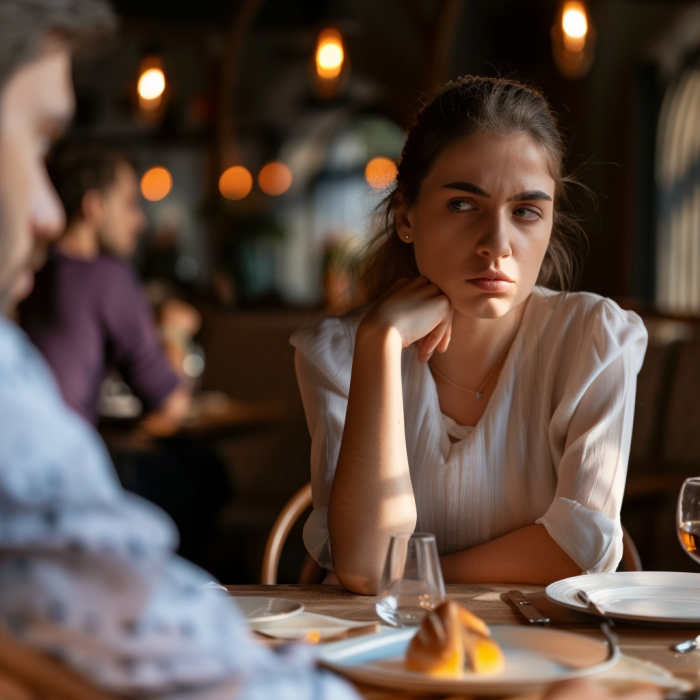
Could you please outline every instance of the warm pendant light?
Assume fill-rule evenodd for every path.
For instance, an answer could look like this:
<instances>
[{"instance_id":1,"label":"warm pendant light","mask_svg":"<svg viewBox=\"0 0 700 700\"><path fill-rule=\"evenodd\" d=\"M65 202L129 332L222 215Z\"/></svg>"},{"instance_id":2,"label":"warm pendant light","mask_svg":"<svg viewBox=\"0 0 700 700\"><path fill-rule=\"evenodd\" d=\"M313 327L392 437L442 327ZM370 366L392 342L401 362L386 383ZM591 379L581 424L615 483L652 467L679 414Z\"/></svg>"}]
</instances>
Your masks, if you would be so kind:
<instances>
[{"instance_id":1,"label":"warm pendant light","mask_svg":"<svg viewBox=\"0 0 700 700\"><path fill-rule=\"evenodd\" d=\"M577 0L566 0L560 4L557 16L557 20L551 31L554 61L561 74L568 78L576 79L584 77L589 71L593 62L596 33L590 22L588 11L585 2Z\"/></svg>"}]
</instances>

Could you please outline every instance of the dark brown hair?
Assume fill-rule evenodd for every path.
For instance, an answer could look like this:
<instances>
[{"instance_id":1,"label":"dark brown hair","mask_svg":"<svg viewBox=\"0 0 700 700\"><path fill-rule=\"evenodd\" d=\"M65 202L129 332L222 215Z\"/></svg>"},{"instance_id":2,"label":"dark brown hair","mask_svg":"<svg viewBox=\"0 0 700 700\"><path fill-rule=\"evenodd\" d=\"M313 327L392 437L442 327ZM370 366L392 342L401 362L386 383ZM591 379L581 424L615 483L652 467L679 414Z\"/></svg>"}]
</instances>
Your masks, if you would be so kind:
<instances>
[{"instance_id":1,"label":"dark brown hair","mask_svg":"<svg viewBox=\"0 0 700 700\"><path fill-rule=\"evenodd\" d=\"M62 142L54 148L47 159L47 170L66 212L68 223L72 222L79 214L84 195L92 189L103 193L116 182L117 170L120 165L127 164L136 170L135 163L120 149L97 143Z\"/></svg>"},{"instance_id":2,"label":"dark brown hair","mask_svg":"<svg viewBox=\"0 0 700 700\"><path fill-rule=\"evenodd\" d=\"M107 0L0 0L0 91L4 87L9 78L22 66L37 57L47 36L54 36L67 43L72 51L98 42L112 33L116 26L116 17Z\"/></svg>"},{"instance_id":3,"label":"dark brown hair","mask_svg":"<svg viewBox=\"0 0 700 700\"><path fill-rule=\"evenodd\" d=\"M409 129L399 162L395 186L376 209L377 232L370 242L362 268L362 282L369 299L375 299L400 277L416 277L419 273L412 245L402 242L397 235L394 214L397 205L413 205L417 198L422 182L439 154L452 143L479 133L488 133L506 137L529 136L541 149L550 175L555 181L554 221L550 242L538 278L538 284L568 290L575 281L578 263L576 252L586 238L579 223L569 212L567 186L575 181L564 173L565 144L554 114L541 92L531 87L510 79L466 76L448 84L417 113Z\"/></svg>"}]
</instances>

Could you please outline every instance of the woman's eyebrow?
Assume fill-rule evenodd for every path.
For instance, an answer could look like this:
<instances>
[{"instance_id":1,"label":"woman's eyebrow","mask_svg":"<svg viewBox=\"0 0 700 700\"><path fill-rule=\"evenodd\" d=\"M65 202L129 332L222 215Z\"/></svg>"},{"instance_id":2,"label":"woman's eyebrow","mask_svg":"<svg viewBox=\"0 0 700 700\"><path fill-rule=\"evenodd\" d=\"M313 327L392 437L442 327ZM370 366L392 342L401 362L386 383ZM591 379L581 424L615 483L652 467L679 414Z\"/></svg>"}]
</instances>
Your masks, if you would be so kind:
<instances>
[{"instance_id":1,"label":"woman's eyebrow","mask_svg":"<svg viewBox=\"0 0 700 700\"><path fill-rule=\"evenodd\" d=\"M508 200L514 202L526 201L533 200L543 200L552 201L552 197L542 191L537 190L519 193Z\"/></svg>"},{"instance_id":2,"label":"woman's eyebrow","mask_svg":"<svg viewBox=\"0 0 700 700\"><path fill-rule=\"evenodd\" d=\"M460 181L443 185L442 188L450 189L454 189L473 194L477 196L488 198L491 195L487 193L482 188L475 184L467 182Z\"/></svg>"}]
</instances>

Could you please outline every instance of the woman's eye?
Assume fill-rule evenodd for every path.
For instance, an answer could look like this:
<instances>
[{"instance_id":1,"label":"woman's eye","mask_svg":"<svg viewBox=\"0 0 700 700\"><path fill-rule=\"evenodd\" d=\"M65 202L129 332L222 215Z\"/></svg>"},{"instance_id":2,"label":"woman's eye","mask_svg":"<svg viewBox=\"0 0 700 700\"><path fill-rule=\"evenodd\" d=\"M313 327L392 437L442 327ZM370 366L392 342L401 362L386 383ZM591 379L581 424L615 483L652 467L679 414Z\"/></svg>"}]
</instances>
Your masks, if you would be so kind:
<instances>
[{"instance_id":1,"label":"woman's eye","mask_svg":"<svg viewBox=\"0 0 700 700\"><path fill-rule=\"evenodd\" d=\"M514 215L518 216L520 218L528 220L534 220L541 217L541 213L537 210L533 208L525 207L520 207L514 211Z\"/></svg>"},{"instance_id":2,"label":"woman's eye","mask_svg":"<svg viewBox=\"0 0 700 700\"><path fill-rule=\"evenodd\" d=\"M465 200L455 200L450 202L448 206L454 211L458 211L458 212L471 210L475 208L471 203Z\"/></svg>"}]
</instances>

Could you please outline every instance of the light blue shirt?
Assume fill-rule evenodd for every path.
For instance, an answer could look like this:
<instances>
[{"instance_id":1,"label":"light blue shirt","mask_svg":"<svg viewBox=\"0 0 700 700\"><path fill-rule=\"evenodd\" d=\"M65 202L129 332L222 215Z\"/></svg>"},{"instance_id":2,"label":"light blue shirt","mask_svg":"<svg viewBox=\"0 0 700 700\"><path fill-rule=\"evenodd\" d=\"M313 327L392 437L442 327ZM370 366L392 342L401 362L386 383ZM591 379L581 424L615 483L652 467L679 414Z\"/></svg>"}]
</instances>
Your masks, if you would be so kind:
<instances>
[{"instance_id":1,"label":"light blue shirt","mask_svg":"<svg viewBox=\"0 0 700 700\"><path fill-rule=\"evenodd\" d=\"M122 490L103 443L92 427L64 406L54 379L39 353L15 325L0 316L0 623L22 642L52 654L104 687L120 693L195 694L200 692L209 697L244 698L355 698L350 687L330 674L317 671L308 650L295 646L276 654L253 640L232 600L220 591L202 588L212 577L174 554L178 536L174 525L158 507Z\"/></svg>"}]
</instances>

